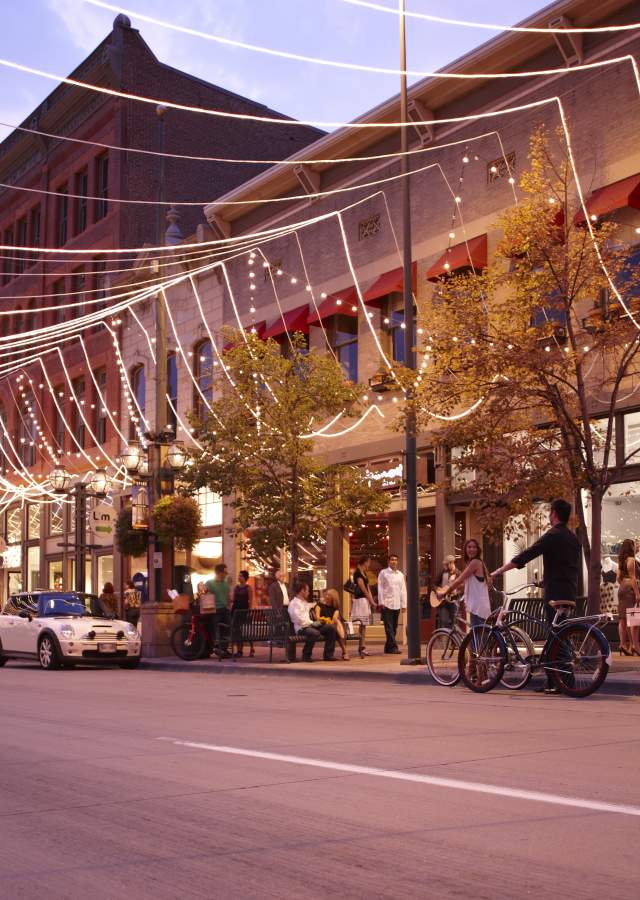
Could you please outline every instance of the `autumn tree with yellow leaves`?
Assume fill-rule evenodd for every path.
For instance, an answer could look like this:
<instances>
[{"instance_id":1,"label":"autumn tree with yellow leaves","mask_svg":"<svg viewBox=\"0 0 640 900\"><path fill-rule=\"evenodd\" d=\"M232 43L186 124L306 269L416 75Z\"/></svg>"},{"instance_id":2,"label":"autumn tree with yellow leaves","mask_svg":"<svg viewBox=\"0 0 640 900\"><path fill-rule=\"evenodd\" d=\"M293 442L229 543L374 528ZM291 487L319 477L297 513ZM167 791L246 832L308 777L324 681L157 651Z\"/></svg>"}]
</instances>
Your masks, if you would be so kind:
<instances>
[{"instance_id":1,"label":"autumn tree with yellow leaves","mask_svg":"<svg viewBox=\"0 0 640 900\"><path fill-rule=\"evenodd\" d=\"M472 271L442 278L422 314L424 365L415 382L415 410L419 427L435 429L438 441L455 450L457 470L474 471L474 504L484 528L512 533L529 522L540 501L561 495L573 501L588 570L589 607L598 608L601 567L602 498L627 460L616 458L614 419L616 409L638 363L640 310L637 298L638 276L628 262L628 237L614 221L586 221L562 136L540 130L531 137L528 169L521 177L519 202L495 223L503 235L489 269L478 275ZM587 528L586 502L591 506L590 524Z\"/></svg>"}]
</instances>

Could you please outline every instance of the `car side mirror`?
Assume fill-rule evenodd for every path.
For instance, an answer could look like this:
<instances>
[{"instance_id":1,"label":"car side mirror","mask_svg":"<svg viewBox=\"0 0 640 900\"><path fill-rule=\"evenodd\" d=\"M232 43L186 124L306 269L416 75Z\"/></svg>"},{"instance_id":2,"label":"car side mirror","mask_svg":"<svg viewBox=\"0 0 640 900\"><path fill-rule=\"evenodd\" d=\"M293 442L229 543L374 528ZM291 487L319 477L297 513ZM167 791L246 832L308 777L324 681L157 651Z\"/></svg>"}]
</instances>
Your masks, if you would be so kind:
<instances>
[{"instance_id":1,"label":"car side mirror","mask_svg":"<svg viewBox=\"0 0 640 900\"><path fill-rule=\"evenodd\" d=\"M32 614L29 612L24 610L19 612L19 617L28 619L30 622L32 619Z\"/></svg>"}]
</instances>

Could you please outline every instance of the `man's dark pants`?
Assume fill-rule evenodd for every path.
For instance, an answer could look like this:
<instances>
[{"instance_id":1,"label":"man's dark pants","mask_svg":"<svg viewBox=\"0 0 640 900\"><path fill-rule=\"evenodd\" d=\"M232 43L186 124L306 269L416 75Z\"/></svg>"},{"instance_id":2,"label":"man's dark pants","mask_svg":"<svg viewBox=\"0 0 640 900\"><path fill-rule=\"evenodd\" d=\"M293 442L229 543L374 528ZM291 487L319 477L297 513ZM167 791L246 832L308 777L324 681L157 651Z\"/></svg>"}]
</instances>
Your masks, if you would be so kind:
<instances>
[{"instance_id":1,"label":"man's dark pants","mask_svg":"<svg viewBox=\"0 0 640 900\"><path fill-rule=\"evenodd\" d=\"M334 626L323 622L321 625L306 627L297 632L306 638L303 650L303 660L311 659L313 647L316 642L324 638L324 652L323 657L325 660L333 658L335 648L336 634Z\"/></svg>"},{"instance_id":2,"label":"man's dark pants","mask_svg":"<svg viewBox=\"0 0 640 900\"><path fill-rule=\"evenodd\" d=\"M382 619L385 631L386 639L384 651L388 653L398 649L396 638L396 634L400 612L400 609L392 609L382 606Z\"/></svg>"},{"instance_id":3,"label":"man's dark pants","mask_svg":"<svg viewBox=\"0 0 640 900\"><path fill-rule=\"evenodd\" d=\"M215 639L221 652L226 652L229 646L228 642L230 619L230 610L226 607L222 608L217 608L215 612Z\"/></svg>"}]
</instances>

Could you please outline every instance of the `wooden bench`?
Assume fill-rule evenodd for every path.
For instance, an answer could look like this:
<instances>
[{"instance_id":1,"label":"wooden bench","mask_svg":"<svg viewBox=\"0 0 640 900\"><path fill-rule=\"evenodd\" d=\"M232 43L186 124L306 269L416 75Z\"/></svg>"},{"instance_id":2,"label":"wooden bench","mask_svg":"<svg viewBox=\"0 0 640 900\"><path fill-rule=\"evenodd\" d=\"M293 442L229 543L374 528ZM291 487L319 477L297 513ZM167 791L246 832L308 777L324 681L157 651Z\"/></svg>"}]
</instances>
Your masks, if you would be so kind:
<instances>
[{"instance_id":1,"label":"wooden bench","mask_svg":"<svg viewBox=\"0 0 640 900\"><path fill-rule=\"evenodd\" d=\"M506 621L510 624L518 627L530 637L534 644L544 645L547 634L547 629L537 622L533 621L529 617L546 622L546 611L544 599L535 597L512 598L509 603L509 608ZM576 599L576 609L570 613L573 618L585 615L587 597L581 597Z\"/></svg>"}]
</instances>

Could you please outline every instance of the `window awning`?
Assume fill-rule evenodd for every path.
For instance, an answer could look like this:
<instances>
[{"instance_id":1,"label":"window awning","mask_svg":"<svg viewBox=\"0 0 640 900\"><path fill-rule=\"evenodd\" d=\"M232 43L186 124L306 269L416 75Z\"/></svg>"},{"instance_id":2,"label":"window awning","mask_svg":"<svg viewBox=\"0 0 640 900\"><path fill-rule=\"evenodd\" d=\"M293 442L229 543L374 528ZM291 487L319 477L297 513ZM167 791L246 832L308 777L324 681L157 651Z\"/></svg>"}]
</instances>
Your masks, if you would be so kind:
<instances>
[{"instance_id":1,"label":"window awning","mask_svg":"<svg viewBox=\"0 0 640 900\"><path fill-rule=\"evenodd\" d=\"M308 321L309 309L308 303L304 305L288 311L278 316L264 332L261 336L263 339L280 337L284 335L296 332L308 333L309 329Z\"/></svg>"},{"instance_id":2,"label":"window awning","mask_svg":"<svg viewBox=\"0 0 640 900\"><path fill-rule=\"evenodd\" d=\"M330 295L321 302L316 309L315 307L311 308L307 321L307 325L319 325L321 321L336 315L357 316L359 303L357 291L353 286L337 293Z\"/></svg>"},{"instance_id":3,"label":"window awning","mask_svg":"<svg viewBox=\"0 0 640 900\"><path fill-rule=\"evenodd\" d=\"M376 305L383 298L392 293L402 292L404 288L404 277L403 266L381 275L367 290L362 297L366 305ZM412 263L412 289L415 293L416 288L417 268L417 262Z\"/></svg>"},{"instance_id":4,"label":"window awning","mask_svg":"<svg viewBox=\"0 0 640 900\"><path fill-rule=\"evenodd\" d=\"M427 280L434 280L461 269L471 268L480 273L487 265L487 235L483 234L468 241L450 247L427 272Z\"/></svg>"},{"instance_id":5,"label":"window awning","mask_svg":"<svg viewBox=\"0 0 640 900\"><path fill-rule=\"evenodd\" d=\"M621 208L628 207L640 209L640 173L595 190L586 201L586 205L589 215L594 221L600 217ZM583 211L579 210L574 220L576 225L585 225L585 219Z\"/></svg>"},{"instance_id":6,"label":"window awning","mask_svg":"<svg viewBox=\"0 0 640 900\"><path fill-rule=\"evenodd\" d=\"M264 333L266 329L266 322L264 320L260 322L253 325L249 325L244 327L244 331L248 334L249 333L254 333L260 338L264 338ZM233 343L228 343L224 345L223 350L225 352L235 346Z\"/></svg>"}]
</instances>

